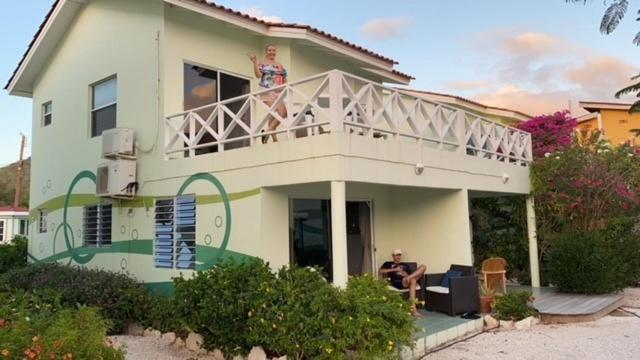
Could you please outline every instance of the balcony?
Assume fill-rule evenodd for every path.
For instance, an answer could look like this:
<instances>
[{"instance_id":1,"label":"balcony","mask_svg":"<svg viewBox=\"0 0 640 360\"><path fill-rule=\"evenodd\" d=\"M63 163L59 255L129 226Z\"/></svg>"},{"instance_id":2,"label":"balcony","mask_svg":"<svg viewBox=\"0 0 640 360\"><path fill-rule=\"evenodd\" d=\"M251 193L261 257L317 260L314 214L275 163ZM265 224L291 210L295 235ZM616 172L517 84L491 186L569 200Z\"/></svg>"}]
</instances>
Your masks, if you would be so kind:
<instances>
[{"instance_id":1,"label":"balcony","mask_svg":"<svg viewBox=\"0 0 640 360\"><path fill-rule=\"evenodd\" d=\"M279 141L294 141L301 137L318 136L341 132L369 138L373 141L385 141L409 143L442 151L453 152L519 166L528 166L532 160L531 137L529 133L510 127L456 107L431 101L337 70L333 70L268 90L260 91L229 99L169 116L165 118L165 155L167 159L193 157L205 153L232 151L239 148L267 146L262 141L275 135ZM271 107L267 106L261 98L269 91L275 91L277 96ZM276 130L268 131L268 123L273 117L281 123ZM281 117L276 110L283 105L287 110L286 116Z\"/></svg>"}]
</instances>

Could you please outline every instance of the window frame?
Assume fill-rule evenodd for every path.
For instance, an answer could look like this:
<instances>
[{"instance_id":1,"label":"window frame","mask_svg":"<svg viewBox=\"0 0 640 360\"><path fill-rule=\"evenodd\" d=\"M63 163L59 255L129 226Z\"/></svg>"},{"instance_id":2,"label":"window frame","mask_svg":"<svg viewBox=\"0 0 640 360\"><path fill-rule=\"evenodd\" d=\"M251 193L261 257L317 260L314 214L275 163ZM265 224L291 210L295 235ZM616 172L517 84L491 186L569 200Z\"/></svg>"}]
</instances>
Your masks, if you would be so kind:
<instances>
[{"instance_id":1,"label":"window frame","mask_svg":"<svg viewBox=\"0 0 640 360\"><path fill-rule=\"evenodd\" d=\"M118 101L118 77L116 73L93 83L89 84L89 137L92 138L100 137L102 133L94 135L94 113L105 109L110 107L115 106L115 124L114 128L117 127L117 123L118 115L117 117ZM115 101L106 104L99 107L94 107L95 97L95 88L100 85L108 82L114 80L116 92L115 97Z\"/></svg>"},{"instance_id":2,"label":"window frame","mask_svg":"<svg viewBox=\"0 0 640 360\"><path fill-rule=\"evenodd\" d=\"M48 211L44 209L39 209L38 212L38 233L40 234L49 232L48 231L48 226L47 228L48 222Z\"/></svg>"},{"instance_id":3,"label":"window frame","mask_svg":"<svg viewBox=\"0 0 640 360\"><path fill-rule=\"evenodd\" d=\"M52 100L45 102L41 105L41 111L42 115L41 122L41 126L44 127L50 126L52 123L53 117L52 115L53 113ZM50 108L48 113L46 109L48 105ZM47 116L49 116L49 121L47 124L46 118L47 120Z\"/></svg>"},{"instance_id":4,"label":"window frame","mask_svg":"<svg viewBox=\"0 0 640 360\"><path fill-rule=\"evenodd\" d=\"M5 241L5 235L4 235L6 227L6 223L5 219L0 219L0 243L1 243Z\"/></svg>"},{"instance_id":5,"label":"window frame","mask_svg":"<svg viewBox=\"0 0 640 360\"><path fill-rule=\"evenodd\" d=\"M196 194L185 194L181 196L157 198L154 205L154 228L155 226L153 249L153 265L155 269L178 270L196 270L197 244L197 198ZM179 217L179 206L178 199L193 198L193 240L187 239L189 242L193 242L193 259L188 267L179 266L179 249L184 246L179 246L178 242L183 238L182 242L186 242L183 237L179 237L176 235L192 234L188 232L177 230L180 225L176 221ZM163 255L158 250L159 247L167 247L167 245L158 244L159 240L158 235L168 235L168 231L159 231L159 227L170 227L171 227L171 266L159 266L158 263L167 262L158 259L158 254ZM170 206L172 208L170 217L160 217L157 215L165 215L169 212L158 213L158 202L166 202L171 200L171 205L159 205L162 207L166 207ZM170 225L162 222L170 222ZM182 220L186 217L180 217ZM183 224L181 226L190 226Z\"/></svg>"},{"instance_id":6,"label":"window frame","mask_svg":"<svg viewBox=\"0 0 640 360\"><path fill-rule=\"evenodd\" d=\"M184 70L186 65L195 66L211 71L216 72L217 79L216 82L216 98L214 103L220 102L221 92L221 80L220 75L223 74L245 80L249 81L250 93L255 79L244 75L229 71L213 66L205 65L201 63L195 61L183 60L182 67L182 107L183 111L188 111L192 109L185 109L185 104L186 100L184 96L184 89L186 81L185 76Z\"/></svg>"},{"instance_id":7,"label":"window frame","mask_svg":"<svg viewBox=\"0 0 640 360\"><path fill-rule=\"evenodd\" d=\"M109 203L100 203L102 204L89 205L83 207L83 243L82 247L89 248L111 248L113 241L112 239L113 235L113 205ZM95 218L96 234L95 245L91 244L88 244L87 237L88 213L92 208L95 208L96 217ZM104 212L108 209L109 220L107 223ZM102 231L106 228L108 223L108 233Z\"/></svg>"}]
</instances>

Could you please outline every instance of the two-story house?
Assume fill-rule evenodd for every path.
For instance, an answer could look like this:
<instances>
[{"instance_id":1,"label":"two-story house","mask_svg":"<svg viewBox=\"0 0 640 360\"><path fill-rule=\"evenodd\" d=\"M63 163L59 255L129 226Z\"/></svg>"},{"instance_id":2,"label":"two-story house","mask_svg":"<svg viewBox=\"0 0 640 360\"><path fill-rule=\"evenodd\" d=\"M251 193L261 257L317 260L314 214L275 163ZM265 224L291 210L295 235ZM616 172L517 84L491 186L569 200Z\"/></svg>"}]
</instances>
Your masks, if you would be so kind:
<instances>
[{"instance_id":1,"label":"two-story house","mask_svg":"<svg viewBox=\"0 0 640 360\"><path fill-rule=\"evenodd\" d=\"M443 271L453 263L472 265L469 201L472 197L530 194L529 165L532 159L530 135L463 107L431 100L396 87L409 84L412 78L396 69L395 61L312 27L298 24L268 23L215 4L194 0L57 0L5 88L12 94L33 99L30 257L35 261L55 261L126 271L152 286L166 286L178 274L209 268L224 257L262 257L275 267L291 264L322 266L337 285L344 285L349 274L373 273L395 248L404 248L407 261L426 263L429 272ZM289 71L288 83L278 89L274 106L265 105L248 54L261 54L268 43L277 46L277 58ZM134 139L134 152L107 152ZM280 121L279 127L270 132L268 124L274 117ZM278 141L262 142L264 136L274 134ZM276 110L282 105L288 110L283 117ZM131 129L119 135L111 133L115 129ZM537 256L532 255L532 266L537 266Z\"/></svg>"}]
</instances>

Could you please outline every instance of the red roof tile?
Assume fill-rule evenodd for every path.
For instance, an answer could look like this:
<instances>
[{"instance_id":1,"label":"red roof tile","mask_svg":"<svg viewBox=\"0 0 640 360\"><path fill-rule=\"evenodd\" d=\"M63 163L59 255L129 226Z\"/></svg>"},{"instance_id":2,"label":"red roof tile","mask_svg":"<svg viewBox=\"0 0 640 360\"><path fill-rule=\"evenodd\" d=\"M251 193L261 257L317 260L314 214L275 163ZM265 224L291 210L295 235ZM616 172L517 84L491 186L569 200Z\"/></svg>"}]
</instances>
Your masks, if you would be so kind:
<instances>
[{"instance_id":1,"label":"red roof tile","mask_svg":"<svg viewBox=\"0 0 640 360\"><path fill-rule=\"evenodd\" d=\"M399 63L391 58L386 57L360 46L335 36L331 34L311 26L302 24L288 23L267 22L241 12L204 0L189 0L196 3L204 4L216 9L224 11L230 14L250 20L264 25L278 27L304 29L352 48L373 57L386 62L392 65ZM4 88L6 91L15 77L19 69L22 65L31 49L60 0L55 0L51 8L45 17L31 41L20 61ZM410 75L400 72L396 70L392 70L393 73L407 79L416 79Z\"/></svg>"},{"instance_id":2,"label":"red roof tile","mask_svg":"<svg viewBox=\"0 0 640 360\"><path fill-rule=\"evenodd\" d=\"M5 206L0 206L0 212L28 212L28 209L26 208L21 207Z\"/></svg>"},{"instance_id":3,"label":"red roof tile","mask_svg":"<svg viewBox=\"0 0 640 360\"><path fill-rule=\"evenodd\" d=\"M324 31L308 25L295 23L273 22L268 22L249 15L215 3L204 0L190 0L197 3L205 4L213 8L224 11L231 14L265 25L270 26L290 28L304 29L312 32L355 49L366 54L377 58L391 64L398 64L398 62L390 58L386 57L355 44L347 41ZM399 73L397 75L403 75L405 74Z\"/></svg>"}]
</instances>

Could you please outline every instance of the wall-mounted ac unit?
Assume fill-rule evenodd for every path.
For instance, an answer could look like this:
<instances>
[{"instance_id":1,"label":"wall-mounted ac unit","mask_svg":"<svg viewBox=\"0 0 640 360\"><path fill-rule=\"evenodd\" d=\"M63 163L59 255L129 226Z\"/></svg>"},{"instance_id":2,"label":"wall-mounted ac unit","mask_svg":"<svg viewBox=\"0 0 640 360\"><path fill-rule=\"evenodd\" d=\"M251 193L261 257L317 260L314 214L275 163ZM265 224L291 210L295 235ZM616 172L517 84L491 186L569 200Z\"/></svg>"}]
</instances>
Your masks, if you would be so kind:
<instances>
[{"instance_id":1,"label":"wall-mounted ac unit","mask_svg":"<svg viewBox=\"0 0 640 360\"><path fill-rule=\"evenodd\" d=\"M97 170L96 189L97 196L102 197L125 198L133 198L137 189L136 174L136 160L130 160L120 159L110 161L99 166Z\"/></svg>"},{"instance_id":2,"label":"wall-mounted ac unit","mask_svg":"<svg viewBox=\"0 0 640 360\"><path fill-rule=\"evenodd\" d=\"M102 132L102 156L105 158L116 158L120 157L131 158L135 155L134 150L134 130L129 128L113 128Z\"/></svg>"}]
</instances>

